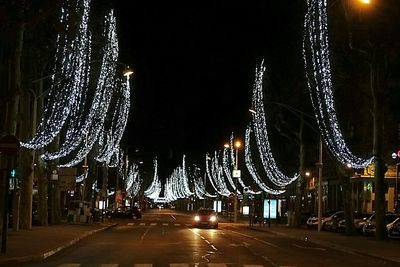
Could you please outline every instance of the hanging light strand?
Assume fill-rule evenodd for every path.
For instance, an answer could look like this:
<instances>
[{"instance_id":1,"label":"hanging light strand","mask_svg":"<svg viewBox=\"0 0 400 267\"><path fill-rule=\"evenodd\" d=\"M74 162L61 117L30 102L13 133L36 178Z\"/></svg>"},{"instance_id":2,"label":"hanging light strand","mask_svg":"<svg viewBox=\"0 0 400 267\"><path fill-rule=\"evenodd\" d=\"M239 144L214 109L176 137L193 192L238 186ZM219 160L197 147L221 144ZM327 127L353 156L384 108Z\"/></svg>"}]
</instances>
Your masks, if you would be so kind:
<instances>
[{"instance_id":1,"label":"hanging light strand","mask_svg":"<svg viewBox=\"0 0 400 267\"><path fill-rule=\"evenodd\" d=\"M278 190L270 188L270 187L266 185L260 177L256 170L256 168L252 160L250 141L251 127L250 125L246 128L245 139L245 160L246 166L249 172L253 179L261 189L265 192L269 194L276 195L282 194L286 191L284 190L278 189Z\"/></svg>"},{"instance_id":2,"label":"hanging light strand","mask_svg":"<svg viewBox=\"0 0 400 267\"><path fill-rule=\"evenodd\" d=\"M356 156L351 152L345 141L339 126L334 105L331 76L331 71L329 55L328 26L327 5L327 1L307 0L307 10L304 23L303 55L309 91L314 111L320 131L327 148L331 153L341 164L346 165L350 164L353 168L360 169L364 168L373 162L374 157L363 159Z\"/></svg>"},{"instance_id":3,"label":"hanging light strand","mask_svg":"<svg viewBox=\"0 0 400 267\"><path fill-rule=\"evenodd\" d=\"M268 178L272 181L271 182L279 187L283 187L291 183L296 180L300 176L296 174L292 177L285 176L279 169L277 165L273 156L268 137L266 118L264 110L263 95L263 76L265 69L262 62L261 66L256 69L256 73L255 82L253 89L252 105L256 112L252 114L253 122L253 127L256 141L261 161Z\"/></svg>"},{"instance_id":4,"label":"hanging light strand","mask_svg":"<svg viewBox=\"0 0 400 267\"><path fill-rule=\"evenodd\" d=\"M89 78L89 70L91 39L88 29L88 24L90 8L90 0L84 0L82 1L77 1L75 11L78 14L83 14L76 34L74 40L70 41L68 37L70 34L69 24L74 23L68 19L71 17L67 12L68 8L62 8L60 21L65 27L65 33L57 35L57 46L51 84L45 106L44 114L34 137L26 143L22 142L22 146L29 149L39 149L49 145L60 132L63 126L70 116L73 121L73 117L82 114L82 102L85 98ZM65 1L65 6L70 5L69 1Z\"/></svg>"},{"instance_id":5,"label":"hanging light strand","mask_svg":"<svg viewBox=\"0 0 400 267\"><path fill-rule=\"evenodd\" d=\"M69 155L73 151L79 147L75 159L71 160L71 162L66 164L68 166L73 166L82 161L82 160L90 151L97 140L103 125L111 99L113 92L113 88L115 76L116 62L118 58L118 42L116 32L116 20L112 10L105 18L105 26L104 35L106 39L100 73L95 92L88 115L82 120L74 119L78 122L83 122L83 125L78 125L69 128L65 140L64 139L58 152L51 153L47 152L43 155L43 159L48 160L52 160ZM89 141L84 144L83 145L84 137Z\"/></svg>"}]
</instances>

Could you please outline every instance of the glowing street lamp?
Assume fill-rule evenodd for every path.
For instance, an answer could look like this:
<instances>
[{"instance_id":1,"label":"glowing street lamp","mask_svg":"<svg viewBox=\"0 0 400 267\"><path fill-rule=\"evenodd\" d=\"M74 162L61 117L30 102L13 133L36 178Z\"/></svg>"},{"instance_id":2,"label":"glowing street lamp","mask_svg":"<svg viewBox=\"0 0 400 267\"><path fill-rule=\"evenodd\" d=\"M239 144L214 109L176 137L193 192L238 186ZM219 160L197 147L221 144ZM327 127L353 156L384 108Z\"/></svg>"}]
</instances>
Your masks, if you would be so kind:
<instances>
[{"instance_id":1,"label":"glowing street lamp","mask_svg":"<svg viewBox=\"0 0 400 267\"><path fill-rule=\"evenodd\" d=\"M367 5L371 4L371 1L369 0L357 0L361 3Z\"/></svg>"},{"instance_id":2,"label":"glowing street lamp","mask_svg":"<svg viewBox=\"0 0 400 267\"><path fill-rule=\"evenodd\" d=\"M133 69L132 69L128 66L126 66L123 72L123 76L127 77L127 78L134 73Z\"/></svg>"}]
</instances>

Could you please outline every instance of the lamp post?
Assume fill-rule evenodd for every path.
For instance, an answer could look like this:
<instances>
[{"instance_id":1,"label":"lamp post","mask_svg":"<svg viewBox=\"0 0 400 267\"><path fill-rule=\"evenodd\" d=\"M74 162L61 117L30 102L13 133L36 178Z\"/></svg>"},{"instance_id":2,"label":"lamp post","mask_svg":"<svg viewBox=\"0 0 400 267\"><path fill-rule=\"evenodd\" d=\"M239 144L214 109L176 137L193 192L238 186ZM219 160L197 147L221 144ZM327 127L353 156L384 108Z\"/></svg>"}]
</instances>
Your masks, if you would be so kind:
<instances>
[{"instance_id":1,"label":"lamp post","mask_svg":"<svg viewBox=\"0 0 400 267\"><path fill-rule=\"evenodd\" d=\"M394 201L394 212L397 213L398 211L398 185L399 171L400 163L396 163L396 174L395 183L394 194L395 192Z\"/></svg>"},{"instance_id":2,"label":"lamp post","mask_svg":"<svg viewBox=\"0 0 400 267\"><path fill-rule=\"evenodd\" d=\"M241 142L240 141L236 141L234 147L235 145L236 154L235 169L233 173L233 176L235 184L235 189L234 208L234 223L237 223L237 217L238 209L237 211L238 200L238 196L237 181L239 177L240 179L240 171L238 168L238 151L241 146Z\"/></svg>"}]
</instances>

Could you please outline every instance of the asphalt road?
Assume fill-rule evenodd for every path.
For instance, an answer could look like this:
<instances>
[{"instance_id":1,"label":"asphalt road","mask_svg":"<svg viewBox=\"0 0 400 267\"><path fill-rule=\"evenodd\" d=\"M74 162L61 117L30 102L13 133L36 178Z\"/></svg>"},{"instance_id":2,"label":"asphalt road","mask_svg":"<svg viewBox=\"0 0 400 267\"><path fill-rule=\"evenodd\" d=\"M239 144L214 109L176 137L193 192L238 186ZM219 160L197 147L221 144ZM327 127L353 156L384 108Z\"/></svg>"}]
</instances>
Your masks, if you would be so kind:
<instances>
[{"instance_id":1,"label":"asphalt road","mask_svg":"<svg viewBox=\"0 0 400 267\"><path fill-rule=\"evenodd\" d=\"M98 233L83 240L77 244L41 262L31 263L23 266L46 267L54 266L59 267L97 266L108 267L127 266L134 267L162 267L166 266L177 267L195 266L204 267L245 266L249 267L272 266L305 266L309 267L318 266L368 266L395 266L375 258L356 255L312 244L306 240L297 240L268 233L237 227L230 223L219 223L219 229L199 229L191 227L191 216L167 210L153 210L147 213L139 220L118 219L118 225L106 231Z\"/></svg>"}]
</instances>

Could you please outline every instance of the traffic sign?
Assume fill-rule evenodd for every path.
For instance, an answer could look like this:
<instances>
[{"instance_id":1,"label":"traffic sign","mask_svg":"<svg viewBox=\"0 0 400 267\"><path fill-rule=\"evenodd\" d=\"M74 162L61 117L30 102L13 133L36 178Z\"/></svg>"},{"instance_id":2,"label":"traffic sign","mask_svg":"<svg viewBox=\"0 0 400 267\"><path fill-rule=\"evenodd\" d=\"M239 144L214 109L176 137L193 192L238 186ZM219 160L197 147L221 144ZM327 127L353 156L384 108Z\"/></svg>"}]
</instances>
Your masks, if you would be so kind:
<instances>
[{"instance_id":1,"label":"traffic sign","mask_svg":"<svg viewBox=\"0 0 400 267\"><path fill-rule=\"evenodd\" d=\"M11 156L16 154L20 148L20 143L17 137L13 135L7 135L0 138L0 153L6 155Z\"/></svg>"}]
</instances>

